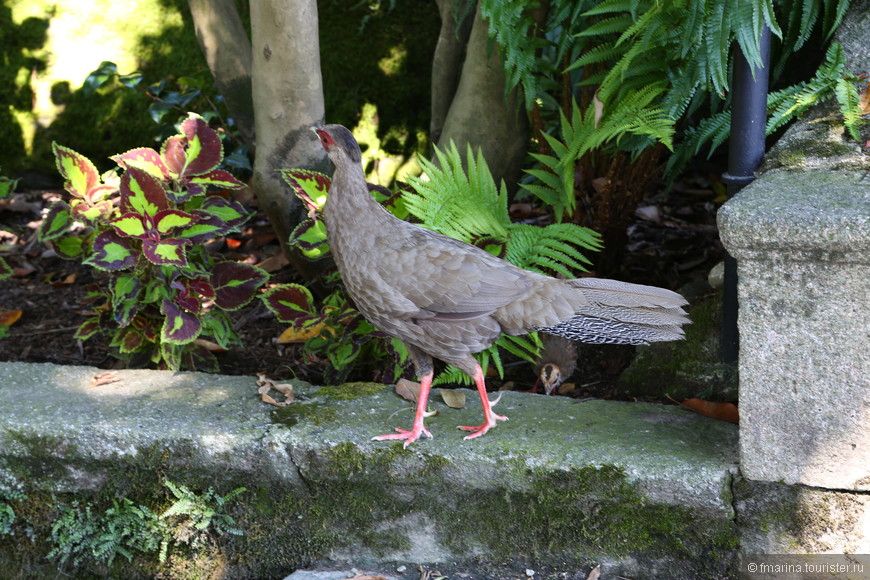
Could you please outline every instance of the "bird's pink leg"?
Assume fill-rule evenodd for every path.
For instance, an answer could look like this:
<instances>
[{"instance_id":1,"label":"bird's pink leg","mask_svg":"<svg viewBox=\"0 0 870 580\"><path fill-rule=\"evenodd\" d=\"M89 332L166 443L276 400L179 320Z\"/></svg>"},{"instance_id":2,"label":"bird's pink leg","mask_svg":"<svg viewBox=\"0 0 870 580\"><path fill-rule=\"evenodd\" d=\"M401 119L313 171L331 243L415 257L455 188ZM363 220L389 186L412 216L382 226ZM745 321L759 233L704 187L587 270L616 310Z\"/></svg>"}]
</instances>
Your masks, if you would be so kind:
<instances>
[{"instance_id":1,"label":"bird's pink leg","mask_svg":"<svg viewBox=\"0 0 870 580\"><path fill-rule=\"evenodd\" d=\"M373 440L405 440L404 447L418 440L421 435L432 438L431 434L424 426L424 418L435 414L426 411L428 399L434 373L431 371L420 377L420 389L414 421L411 430L405 430L400 428L396 428L397 433L378 436L374 437Z\"/></svg>"},{"instance_id":2,"label":"bird's pink leg","mask_svg":"<svg viewBox=\"0 0 870 580\"><path fill-rule=\"evenodd\" d=\"M478 364L475 370L474 379L482 404L485 422L481 425L477 426L461 426L458 428L466 430L473 432L464 438L469 439L479 437L495 426L499 420L507 420L507 417L495 414L492 410L492 406L497 403L499 399L492 403L490 403L486 389L484 379L482 368Z\"/></svg>"}]
</instances>

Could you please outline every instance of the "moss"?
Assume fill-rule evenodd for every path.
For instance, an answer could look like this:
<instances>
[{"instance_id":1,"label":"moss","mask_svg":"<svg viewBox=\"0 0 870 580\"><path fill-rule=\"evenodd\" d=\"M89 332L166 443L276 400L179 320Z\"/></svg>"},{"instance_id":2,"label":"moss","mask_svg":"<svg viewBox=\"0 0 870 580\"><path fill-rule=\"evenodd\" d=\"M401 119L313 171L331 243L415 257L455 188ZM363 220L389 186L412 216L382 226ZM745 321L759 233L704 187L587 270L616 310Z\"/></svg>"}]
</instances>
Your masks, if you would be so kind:
<instances>
[{"instance_id":1,"label":"moss","mask_svg":"<svg viewBox=\"0 0 870 580\"><path fill-rule=\"evenodd\" d=\"M337 385L323 386L317 392L318 395L325 395L338 400L351 400L372 395L382 391L389 387L383 384L370 382L353 382Z\"/></svg>"},{"instance_id":2,"label":"moss","mask_svg":"<svg viewBox=\"0 0 870 580\"><path fill-rule=\"evenodd\" d=\"M318 404L315 402L299 402L276 409L271 412L271 419L273 423L281 424L291 428L301 420L305 420L317 425L337 420L338 414L335 408Z\"/></svg>"},{"instance_id":3,"label":"moss","mask_svg":"<svg viewBox=\"0 0 870 580\"><path fill-rule=\"evenodd\" d=\"M630 367L619 377L619 396L645 397L659 399L669 397L679 400L695 397L701 397L706 399L731 401L736 400L737 392L736 366L730 366L720 362L719 347L719 331L721 324L721 292L707 297L690 309L689 314L692 324L685 327L686 335L685 340L671 343L656 343L642 348Z\"/></svg>"},{"instance_id":4,"label":"moss","mask_svg":"<svg viewBox=\"0 0 870 580\"><path fill-rule=\"evenodd\" d=\"M478 522L474 529L460 528L445 531L447 546L460 551L471 535L475 540L495 550L495 557L510 558L523 553L540 558L557 557L578 559L646 554L691 558L701 546L726 552L736 547L736 534L730 525L698 521L698 515L687 508L650 502L626 477L622 470L612 465L553 473L549 471L528 470L526 476L532 483L532 491L522 492L476 494L477 502L464 506L461 520Z\"/></svg>"}]
</instances>

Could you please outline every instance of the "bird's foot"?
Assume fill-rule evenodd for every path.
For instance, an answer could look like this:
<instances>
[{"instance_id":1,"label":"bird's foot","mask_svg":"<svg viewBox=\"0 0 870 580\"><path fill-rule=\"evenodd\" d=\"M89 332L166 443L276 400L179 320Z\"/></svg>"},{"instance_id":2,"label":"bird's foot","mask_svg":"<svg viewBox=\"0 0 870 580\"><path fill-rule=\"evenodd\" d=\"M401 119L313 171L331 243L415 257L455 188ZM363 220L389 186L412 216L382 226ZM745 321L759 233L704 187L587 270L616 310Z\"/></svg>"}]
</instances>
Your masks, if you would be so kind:
<instances>
[{"instance_id":1,"label":"bird's foot","mask_svg":"<svg viewBox=\"0 0 870 580\"><path fill-rule=\"evenodd\" d=\"M490 409L500 401L501 395L498 396L495 401L489 403L484 424L477 426L460 426L457 428L468 431L472 431L472 433L463 438L466 440L476 438L484 434L497 425L497 421L504 421L508 420L508 417L496 414Z\"/></svg>"},{"instance_id":2,"label":"bird's foot","mask_svg":"<svg viewBox=\"0 0 870 580\"><path fill-rule=\"evenodd\" d=\"M431 439L432 437L431 433L424 427L422 425L418 426L415 425L411 430L396 428L397 433L382 435L371 438L375 441L396 440L404 440L403 447L407 448L412 443L418 440L421 435Z\"/></svg>"}]
</instances>

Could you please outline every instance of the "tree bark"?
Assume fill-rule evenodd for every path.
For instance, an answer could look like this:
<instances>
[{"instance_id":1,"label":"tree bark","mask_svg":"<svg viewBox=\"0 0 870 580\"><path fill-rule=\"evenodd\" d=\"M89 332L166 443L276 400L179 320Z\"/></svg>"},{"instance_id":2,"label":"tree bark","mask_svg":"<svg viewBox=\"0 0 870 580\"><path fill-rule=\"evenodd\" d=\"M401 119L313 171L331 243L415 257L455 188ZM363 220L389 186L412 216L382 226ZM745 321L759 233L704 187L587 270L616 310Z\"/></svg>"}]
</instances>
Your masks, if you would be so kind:
<instances>
[{"instance_id":1,"label":"tree bark","mask_svg":"<svg viewBox=\"0 0 870 580\"><path fill-rule=\"evenodd\" d=\"M304 209L276 171L283 168L306 168L326 172L330 169L325 153L309 127L323 123L325 112L320 64L317 5L316 0L296 0L290 3L257 0L250 3L253 46L252 84L256 132L256 154L253 173L254 187L260 206L267 214L289 260L306 280L313 280L322 268L304 257L287 244L288 237L304 216Z\"/></svg>"},{"instance_id":2,"label":"tree bark","mask_svg":"<svg viewBox=\"0 0 870 580\"><path fill-rule=\"evenodd\" d=\"M487 23L482 18L478 6L468 43L467 53L458 87L446 119L438 144L443 150L453 139L461 153L465 153L466 144L470 144L474 150L480 147L497 184L503 178L511 191L515 190L520 176L521 164L526 152L529 135L528 122L518 87L505 96L506 78L502 59L495 44L489 45L487 34Z\"/></svg>"},{"instance_id":3,"label":"tree bark","mask_svg":"<svg viewBox=\"0 0 870 580\"><path fill-rule=\"evenodd\" d=\"M236 8L234 0L188 0L195 28L196 36L216 83L218 90L223 97L230 115L233 119L245 143L253 148L255 141L255 134L251 76L252 62L252 49L247 33Z\"/></svg>"},{"instance_id":4,"label":"tree bark","mask_svg":"<svg viewBox=\"0 0 870 580\"><path fill-rule=\"evenodd\" d=\"M436 0L441 18L441 27L433 58L431 89L431 105L430 138L432 143L438 143L442 132L445 121L459 81L463 57L473 21L472 15L475 8L475 0ZM457 15L462 19L461 24L456 21Z\"/></svg>"}]
</instances>

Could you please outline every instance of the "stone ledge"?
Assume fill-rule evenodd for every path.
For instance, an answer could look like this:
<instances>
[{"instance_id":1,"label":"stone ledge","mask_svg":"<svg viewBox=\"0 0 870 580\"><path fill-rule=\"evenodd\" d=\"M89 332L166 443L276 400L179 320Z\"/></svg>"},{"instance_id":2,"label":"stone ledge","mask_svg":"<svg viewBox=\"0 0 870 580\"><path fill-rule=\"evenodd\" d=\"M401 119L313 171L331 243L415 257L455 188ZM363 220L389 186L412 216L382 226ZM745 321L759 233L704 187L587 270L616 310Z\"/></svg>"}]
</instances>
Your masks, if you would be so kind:
<instances>
[{"instance_id":1,"label":"stone ledge","mask_svg":"<svg viewBox=\"0 0 870 580\"><path fill-rule=\"evenodd\" d=\"M200 490L211 485L223 493L242 485L248 489L233 514L247 535L222 538L225 577L255 577L284 574L311 561L351 559L359 563L405 561L411 563L481 560L531 565L586 566L593 561L606 561L612 573L657 569L656 578L702 577L731 567L736 540L730 488L736 465L736 428L672 406L575 400L507 392L498 407L511 418L480 439L465 442L455 426L480 422L477 396L469 392L469 408L455 411L434 400L438 415L427 420L435 439L422 440L406 451L400 445L371 442L369 438L411 421L410 405L379 386L364 384L319 389L298 383L298 402L279 411L260 403L253 378L150 371L117 371L119 382L91 387L91 378L102 371L92 368L0 362L0 475L18 482L28 493L98 501L121 497L152 497L162 477ZM0 563L19 563L0 543ZM699 561L698 550L717 556Z\"/></svg>"}]
</instances>

